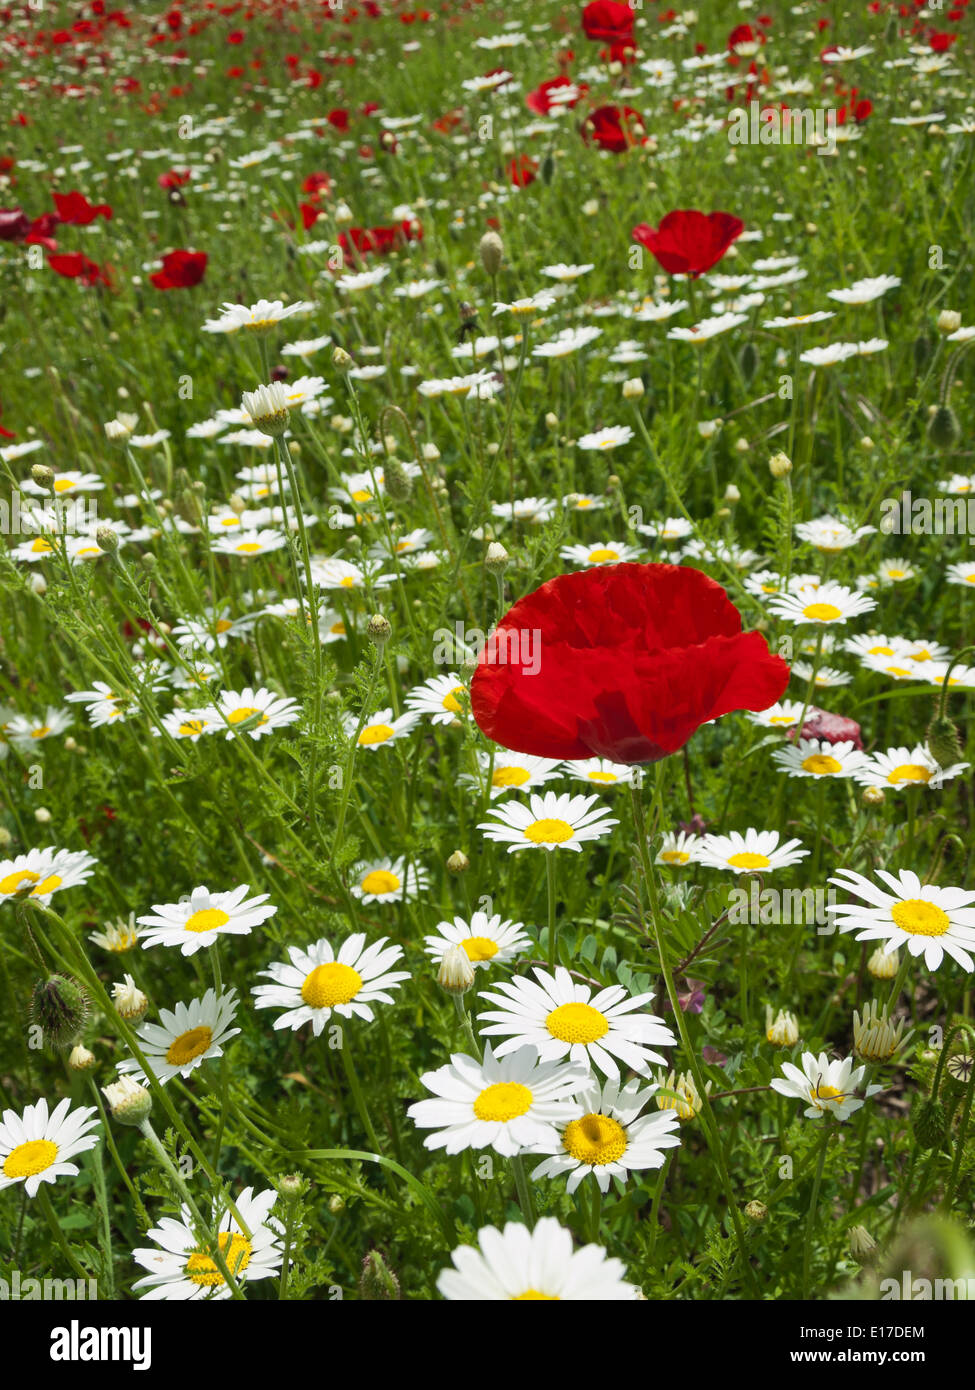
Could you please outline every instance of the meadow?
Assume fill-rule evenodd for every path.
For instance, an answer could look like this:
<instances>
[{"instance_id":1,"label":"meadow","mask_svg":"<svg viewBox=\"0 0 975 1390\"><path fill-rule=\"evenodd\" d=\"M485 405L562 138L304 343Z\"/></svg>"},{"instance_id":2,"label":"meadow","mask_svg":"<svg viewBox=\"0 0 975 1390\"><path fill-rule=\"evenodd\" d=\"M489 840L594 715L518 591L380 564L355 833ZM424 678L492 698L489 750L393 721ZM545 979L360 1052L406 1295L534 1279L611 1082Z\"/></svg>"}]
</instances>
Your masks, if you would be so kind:
<instances>
[{"instance_id":1,"label":"meadow","mask_svg":"<svg viewBox=\"0 0 975 1390\"><path fill-rule=\"evenodd\" d=\"M975 67L970 5L827 0L789 4L449 3L283 0L148 4L16 2L0 15L0 1282L82 1279L100 1300L885 1300L917 1280L975 1278L973 748L975 533Z\"/></svg>"}]
</instances>

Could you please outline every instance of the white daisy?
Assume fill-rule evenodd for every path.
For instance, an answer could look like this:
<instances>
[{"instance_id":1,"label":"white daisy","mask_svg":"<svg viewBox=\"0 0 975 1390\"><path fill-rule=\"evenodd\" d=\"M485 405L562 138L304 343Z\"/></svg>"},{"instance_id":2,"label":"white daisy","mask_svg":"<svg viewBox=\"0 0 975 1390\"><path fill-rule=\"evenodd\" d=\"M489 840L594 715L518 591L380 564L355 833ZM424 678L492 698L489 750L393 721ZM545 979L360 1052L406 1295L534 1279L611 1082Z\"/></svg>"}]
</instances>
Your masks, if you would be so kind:
<instances>
[{"instance_id":1,"label":"white daisy","mask_svg":"<svg viewBox=\"0 0 975 1390\"><path fill-rule=\"evenodd\" d=\"M663 837L661 847L654 860L658 864L669 866L680 866L696 862L696 852L700 837L695 834L683 831L667 832Z\"/></svg>"},{"instance_id":2,"label":"white daisy","mask_svg":"<svg viewBox=\"0 0 975 1390\"><path fill-rule=\"evenodd\" d=\"M434 725L449 725L465 716L469 708L469 690L459 676L449 673L435 676L408 692L405 698L406 707L417 716L430 715Z\"/></svg>"},{"instance_id":3,"label":"white daisy","mask_svg":"<svg viewBox=\"0 0 975 1390\"><path fill-rule=\"evenodd\" d=\"M875 875L892 891L886 892L868 879L850 870L842 869L829 882L852 893L864 902L843 904L827 909L841 931L855 931L857 941L883 940L886 954L905 946L912 956L923 956L928 969L937 969L946 953L970 973L975 967L970 951L975 947L975 893L954 887L944 888L922 883L916 873L902 869L896 876L878 868Z\"/></svg>"},{"instance_id":4,"label":"white daisy","mask_svg":"<svg viewBox=\"0 0 975 1390\"><path fill-rule=\"evenodd\" d=\"M780 833L774 830L760 831L750 827L744 834L734 831L724 835L708 833L702 836L695 850L695 860L708 867L740 873L757 872L772 872L796 864L810 852L800 847L801 841L793 838L779 845Z\"/></svg>"},{"instance_id":5,"label":"white daisy","mask_svg":"<svg viewBox=\"0 0 975 1390\"><path fill-rule=\"evenodd\" d=\"M755 712L745 712L746 720L759 727L770 728L790 728L796 726L803 712L803 701L780 701L763 711Z\"/></svg>"},{"instance_id":6,"label":"white daisy","mask_svg":"<svg viewBox=\"0 0 975 1390\"><path fill-rule=\"evenodd\" d=\"M856 281L850 288L826 291L827 296L835 301L849 305L859 305L871 302L883 296L887 291L900 285L901 281L900 277L889 275L883 275L876 277L869 277Z\"/></svg>"},{"instance_id":7,"label":"white daisy","mask_svg":"<svg viewBox=\"0 0 975 1390\"><path fill-rule=\"evenodd\" d=\"M804 1114L807 1118L816 1119L829 1115L843 1121L862 1107L865 1099L882 1090L881 1086L867 1086L863 1098L856 1097L855 1090L867 1073L867 1066L855 1067L853 1057L832 1061L826 1053L815 1054L807 1052L802 1054L802 1069L789 1062L782 1062L783 1077L774 1077L770 1084L772 1089L785 1096L798 1099L807 1104Z\"/></svg>"},{"instance_id":8,"label":"white daisy","mask_svg":"<svg viewBox=\"0 0 975 1390\"><path fill-rule=\"evenodd\" d=\"M966 762L957 763L945 768L938 764L924 745L918 744L912 750L905 746L874 752L869 761L857 774L856 780L862 785L873 786L898 790L913 786L925 786L932 790L938 790L948 781L959 775L971 765Z\"/></svg>"},{"instance_id":9,"label":"white daisy","mask_svg":"<svg viewBox=\"0 0 975 1390\"><path fill-rule=\"evenodd\" d=\"M852 741L833 743L823 740L801 738L773 751L772 758L789 776L801 778L814 778L827 777L846 778L855 777L868 761L868 755L855 748Z\"/></svg>"},{"instance_id":10,"label":"white daisy","mask_svg":"<svg viewBox=\"0 0 975 1390\"><path fill-rule=\"evenodd\" d=\"M248 935L254 927L260 925L276 913L277 908L268 902L267 893L248 898L249 885L241 885L227 892L212 892L204 886L195 887L189 897L177 903L154 904L151 914L136 918L139 925L150 929L140 934L144 949L157 945L180 946L182 955L189 956L202 948L213 945L221 935Z\"/></svg>"},{"instance_id":11,"label":"white daisy","mask_svg":"<svg viewBox=\"0 0 975 1390\"><path fill-rule=\"evenodd\" d=\"M839 584L828 583L814 586L804 586L791 592L775 595L768 602L768 609L777 616L788 619L797 624L813 624L820 626L846 623L848 619L872 611L876 606L875 599Z\"/></svg>"},{"instance_id":12,"label":"white daisy","mask_svg":"<svg viewBox=\"0 0 975 1390\"><path fill-rule=\"evenodd\" d=\"M393 861L387 857L376 861L361 862L352 868L350 878L350 892L365 905L373 902L384 903L398 902L415 896L429 886L429 876L423 868L411 863L407 871L405 858L401 857Z\"/></svg>"},{"instance_id":13,"label":"white daisy","mask_svg":"<svg viewBox=\"0 0 975 1390\"><path fill-rule=\"evenodd\" d=\"M551 1154L532 1173L534 1180L568 1175L567 1192L571 1197L585 1177L593 1176L601 1192L608 1191L612 1177L624 1183L630 1172L661 1168L664 1162L664 1150L680 1145L678 1116L669 1110L647 1115L639 1114L658 1088L655 1084L644 1087L638 1078L621 1087L617 1080L600 1083L591 1080L577 1100L584 1113L556 1126L559 1131L554 1140L536 1145L533 1152Z\"/></svg>"},{"instance_id":14,"label":"white daisy","mask_svg":"<svg viewBox=\"0 0 975 1390\"><path fill-rule=\"evenodd\" d=\"M594 450L605 451L614 449L630 442L633 437L633 430L628 426L613 426L582 435L576 442L578 448L584 450Z\"/></svg>"},{"instance_id":15,"label":"white daisy","mask_svg":"<svg viewBox=\"0 0 975 1390\"><path fill-rule=\"evenodd\" d=\"M213 1301L231 1298L231 1291L210 1250L200 1245L189 1207L183 1205L179 1219L165 1217L145 1234L155 1243L155 1247L133 1249L133 1259L149 1273L134 1284L133 1289L147 1289L139 1298L154 1301ZM219 1251L232 1278L239 1283L247 1283L278 1276L283 1258L281 1226L270 1214L279 1194L272 1188L256 1195L249 1186L236 1197L235 1206L247 1231L245 1235L230 1209L220 1213L217 1234ZM215 1202L211 1214L211 1223L217 1223L219 1208Z\"/></svg>"},{"instance_id":16,"label":"white daisy","mask_svg":"<svg viewBox=\"0 0 975 1390\"><path fill-rule=\"evenodd\" d=\"M608 540L592 546L579 544L568 545L561 548L560 555L563 560L584 567L608 565L625 562L639 561L642 552L637 548L622 542Z\"/></svg>"},{"instance_id":17,"label":"white daisy","mask_svg":"<svg viewBox=\"0 0 975 1390\"><path fill-rule=\"evenodd\" d=\"M484 776L491 775L490 795L493 800L514 790L528 791L562 776L561 764L556 760L496 750L492 764L491 755L482 751L477 754L478 764ZM477 778L470 774L462 774L459 780L465 785L476 788L480 785Z\"/></svg>"},{"instance_id":18,"label":"white daisy","mask_svg":"<svg viewBox=\"0 0 975 1390\"><path fill-rule=\"evenodd\" d=\"M216 706L204 712L208 716L215 712L217 723L224 729L228 740L236 736L241 725L254 721L245 731L255 741L279 728L294 724L301 716L301 706L292 698L278 696L264 687L257 690L248 687L240 692L227 691L221 692Z\"/></svg>"},{"instance_id":19,"label":"white daisy","mask_svg":"<svg viewBox=\"0 0 975 1390\"><path fill-rule=\"evenodd\" d=\"M425 937L425 952L438 962L450 946L459 946L464 950L475 971L480 967L487 968L491 965L506 963L514 959L532 944L521 923L502 919L500 914L489 915L482 911L475 911L469 921L456 915L452 922L440 921L436 929L439 935Z\"/></svg>"},{"instance_id":20,"label":"white daisy","mask_svg":"<svg viewBox=\"0 0 975 1390\"><path fill-rule=\"evenodd\" d=\"M609 816L608 808L600 804L596 796L587 797L547 792L541 795L531 794L529 805L511 800L504 805L487 812L496 819L478 825L488 839L507 844L509 853L531 848L539 848L549 851L565 849L581 852L582 842L601 839L618 820Z\"/></svg>"},{"instance_id":21,"label":"white daisy","mask_svg":"<svg viewBox=\"0 0 975 1390\"><path fill-rule=\"evenodd\" d=\"M223 1045L240 1032L240 1028L231 1028L237 1005L236 989L231 989L218 996L211 987L202 998L194 998L187 1004L178 1002L174 1011L159 1009L159 1024L144 1023L138 1031L141 1048L158 1080L163 1084L178 1075L185 1079L206 1060L223 1056ZM119 1074L132 1073L140 1083L148 1080L137 1058L128 1058L118 1064Z\"/></svg>"},{"instance_id":22,"label":"white daisy","mask_svg":"<svg viewBox=\"0 0 975 1390\"><path fill-rule=\"evenodd\" d=\"M393 1003L390 989L396 989L410 973L389 969L404 955L399 945L390 945L385 937L367 947L365 934L358 933L346 938L336 954L327 938L320 939L307 948L288 947L289 962L275 962L259 973L274 982L269 985L259 985L252 990L256 1008L285 1009L273 1023L274 1030L286 1028L296 1031L310 1021L315 1037L320 1035L334 1012L342 1018L358 1017L368 1022L373 1020L372 1002Z\"/></svg>"},{"instance_id":23,"label":"white daisy","mask_svg":"<svg viewBox=\"0 0 975 1390\"><path fill-rule=\"evenodd\" d=\"M592 758L590 759L568 760L562 764L562 769L569 777L589 783L601 788L630 784L638 770L632 765L618 764L604 758Z\"/></svg>"},{"instance_id":24,"label":"white daisy","mask_svg":"<svg viewBox=\"0 0 975 1390\"><path fill-rule=\"evenodd\" d=\"M483 1063L461 1053L452 1054L450 1063L423 1075L420 1081L435 1097L411 1104L407 1112L418 1128L435 1131L423 1137L426 1149L443 1149L449 1154L489 1147L506 1158L555 1138L554 1123L570 1119L580 1108L570 1099L586 1086L589 1076L587 1068L558 1061L541 1062L536 1048L527 1045L503 1057L496 1057L490 1045L485 1046Z\"/></svg>"},{"instance_id":25,"label":"white daisy","mask_svg":"<svg viewBox=\"0 0 975 1390\"><path fill-rule=\"evenodd\" d=\"M20 896L36 898L46 904L54 893L86 882L91 876L97 861L85 851L57 850L52 846L42 849L34 848L11 859L0 861L0 903Z\"/></svg>"},{"instance_id":26,"label":"white daisy","mask_svg":"<svg viewBox=\"0 0 975 1390\"><path fill-rule=\"evenodd\" d=\"M70 1160L76 1155L94 1148L99 1136L89 1132L99 1123L95 1107L80 1107L72 1111L70 1098L63 1098L50 1113L47 1100L43 1098L24 1109L21 1116L11 1109L4 1110L0 1127L0 1190L22 1182L28 1197L34 1198L41 1183L54 1183L59 1176L75 1176L80 1170Z\"/></svg>"},{"instance_id":27,"label":"white daisy","mask_svg":"<svg viewBox=\"0 0 975 1390\"><path fill-rule=\"evenodd\" d=\"M445 1269L438 1277L437 1288L447 1301L631 1301L640 1295L636 1286L624 1282L624 1267L619 1260L608 1258L602 1248L591 1244L573 1252L571 1234L553 1217L539 1219L533 1231L520 1223L508 1222L502 1231L487 1226L478 1232L479 1247L461 1246L452 1252L453 1269Z\"/></svg>"},{"instance_id":28,"label":"white daisy","mask_svg":"<svg viewBox=\"0 0 975 1390\"><path fill-rule=\"evenodd\" d=\"M358 735L357 742L358 747L374 752L408 735L419 721L419 714L411 710L394 718L391 707L377 711L367 719ZM359 721L356 715L346 714L343 721L347 737L351 739L355 736Z\"/></svg>"},{"instance_id":29,"label":"white daisy","mask_svg":"<svg viewBox=\"0 0 975 1390\"><path fill-rule=\"evenodd\" d=\"M529 1043L537 1048L542 1061L560 1060L568 1056L573 1062L597 1069L612 1080L620 1076L617 1061L646 1077L652 1063L663 1064L664 1058L652 1049L654 1045L673 1046L677 1040L662 1019L647 1013L634 1013L652 1002L652 992L630 997L623 986L613 985L594 993L589 985L574 982L568 971L559 965L553 975L536 966L533 979L518 978L495 985L496 992L482 991L480 997L501 1007L478 1016L483 1035L506 1037L496 1051L501 1057Z\"/></svg>"}]
</instances>

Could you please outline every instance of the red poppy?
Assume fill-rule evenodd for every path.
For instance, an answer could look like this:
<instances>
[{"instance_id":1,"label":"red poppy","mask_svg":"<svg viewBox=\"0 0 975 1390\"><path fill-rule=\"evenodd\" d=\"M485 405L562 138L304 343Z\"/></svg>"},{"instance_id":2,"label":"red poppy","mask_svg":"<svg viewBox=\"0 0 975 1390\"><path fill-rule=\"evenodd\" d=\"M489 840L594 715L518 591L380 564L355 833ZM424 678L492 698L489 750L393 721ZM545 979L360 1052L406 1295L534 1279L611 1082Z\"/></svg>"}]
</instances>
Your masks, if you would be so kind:
<instances>
[{"instance_id":1,"label":"red poppy","mask_svg":"<svg viewBox=\"0 0 975 1390\"><path fill-rule=\"evenodd\" d=\"M207 253L176 249L162 256L162 269L149 276L149 280L158 290L166 290L190 288L200 283L204 276L208 260Z\"/></svg>"},{"instance_id":2,"label":"red poppy","mask_svg":"<svg viewBox=\"0 0 975 1390\"><path fill-rule=\"evenodd\" d=\"M0 241L19 241L24 239L28 234L31 228L31 220L20 206L9 209L0 209Z\"/></svg>"},{"instance_id":3,"label":"red poppy","mask_svg":"<svg viewBox=\"0 0 975 1390\"><path fill-rule=\"evenodd\" d=\"M510 161L507 167L508 178L514 187L526 187L536 180L539 164L537 160L528 155L521 155Z\"/></svg>"},{"instance_id":4,"label":"red poppy","mask_svg":"<svg viewBox=\"0 0 975 1390\"><path fill-rule=\"evenodd\" d=\"M88 226L100 216L111 221L113 214L112 208L107 204L91 205L83 194L75 190L67 194L54 193L53 197L57 210L58 221L67 225Z\"/></svg>"},{"instance_id":5,"label":"red poppy","mask_svg":"<svg viewBox=\"0 0 975 1390\"><path fill-rule=\"evenodd\" d=\"M632 237L648 248L665 271L672 274L687 274L697 278L721 260L731 244L744 231L744 223L733 215L722 212L703 213L696 210L676 210L667 214L656 229L644 224L633 227Z\"/></svg>"},{"instance_id":6,"label":"red poppy","mask_svg":"<svg viewBox=\"0 0 975 1390\"><path fill-rule=\"evenodd\" d=\"M512 751L562 760L600 756L628 765L656 761L682 747L701 724L737 709L764 710L780 698L789 681L789 668L758 632L741 633L741 616L719 584L694 568L661 564L621 564L558 576L517 602L501 621L481 653L471 686L472 712L479 727L489 738Z\"/></svg>"},{"instance_id":7,"label":"red poppy","mask_svg":"<svg viewBox=\"0 0 975 1390\"><path fill-rule=\"evenodd\" d=\"M158 176L157 181L159 188L166 190L178 189L190 181L192 171L172 169Z\"/></svg>"},{"instance_id":8,"label":"red poppy","mask_svg":"<svg viewBox=\"0 0 975 1390\"><path fill-rule=\"evenodd\" d=\"M553 110L572 109L589 90L588 84L582 83L576 84L564 75L543 82L535 89L526 95L526 104L535 114L546 115ZM558 92L564 89L570 89L570 99L559 99Z\"/></svg>"},{"instance_id":9,"label":"red poppy","mask_svg":"<svg viewBox=\"0 0 975 1390\"><path fill-rule=\"evenodd\" d=\"M627 106L622 108L608 104L591 112L581 126L581 134L586 143L593 143L603 150L618 153L644 142L646 138L641 115L634 109Z\"/></svg>"},{"instance_id":10,"label":"red poppy","mask_svg":"<svg viewBox=\"0 0 975 1390\"><path fill-rule=\"evenodd\" d=\"M78 279L84 286L91 286L100 283L111 286L111 268L106 264L103 268L79 252L49 255L47 263L51 269L64 278Z\"/></svg>"},{"instance_id":11,"label":"red poppy","mask_svg":"<svg viewBox=\"0 0 975 1390\"><path fill-rule=\"evenodd\" d=\"M633 41L634 12L627 3L618 3L614 0L594 0L584 8L582 15L582 26L587 37L593 41L632 45Z\"/></svg>"}]
</instances>

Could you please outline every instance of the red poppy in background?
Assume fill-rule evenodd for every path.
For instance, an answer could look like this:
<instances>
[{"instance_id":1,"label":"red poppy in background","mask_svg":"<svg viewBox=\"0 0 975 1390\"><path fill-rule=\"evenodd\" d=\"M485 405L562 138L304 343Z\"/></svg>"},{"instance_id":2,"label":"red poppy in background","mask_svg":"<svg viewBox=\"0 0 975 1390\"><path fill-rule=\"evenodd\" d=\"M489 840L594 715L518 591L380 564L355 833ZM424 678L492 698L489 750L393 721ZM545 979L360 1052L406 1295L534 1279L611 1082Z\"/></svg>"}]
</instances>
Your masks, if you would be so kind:
<instances>
[{"instance_id":1,"label":"red poppy in background","mask_svg":"<svg viewBox=\"0 0 975 1390\"><path fill-rule=\"evenodd\" d=\"M587 37L591 40L622 45L631 45L633 41L634 11L626 3L618 3L614 0L595 0L584 7L582 15L582 26Z\"/></svg>"},{"instance_id":2,"label":"red poppy in background","mask_svg":"<svg viewBox=\"0 0 975 1390\"><path fill-rule=\"evenodd\" d=\"M63 278L79 279L84 286L91 286L100 283L111 286L111 268L106 264L103 268L79 252L73 253L49 254L47 262L50 268Z\"/></svg>"},{"instance_id":3,"label":"red poppy in background","mask_svg":"<svg viewBox=\"0 0 975 1390\"><path fill-rule=\"evenodd\" d=\"M656 761L682 747L701 724L737 709L765 710L784 694L790 669L758 632L741 633L741 616L720 585L697 569L663 564L621 564L558 576L517 602L501 621L481 653L471 686L472 713L480 729L491 739L512 751L562 760L601 756L626 765Z\"/></svg>"},{"instance_id":4,"label":"red poppy in background","mask_svg":"<svg viewBox=\"0 0 975 1390\"><path fill-rule=\"evenodd\" d=\"M594 143L601 149L617 154L643 142L646 138L641 115L634 108L606 105L591 112L581 126L581 134L586 143Z\"/></svg>"},{"instance_id":5,"label":"red poppy in background","mask_svg":"<svg viewBox=\"0 0 975 1390\"><path fill-rule=\"evenodd\" d=\"M572 109L589 90L588 84L582 83L576 84L564 75L541 83L538 87L526 95L526 105L537 114L545 115L554 110ZM569 99L560 99L557 93L569 88Z\"/></svg>"},{"instance_id":6,"label":"red poppy in background","mask_svg":"<svg viewBox=\"0 0 975 1390\"><path fill-rule=\"evenodd\" d=\"M159 290L166 290L190 288L200 283L203 279L208 261L207 253L176 249L162 256L162 269L149 276L150 283Z\"/></svg>"},{"instance_id":7,"label":"red poppy in background","mask_svg":"<svg viewBox=\"0 0 975 1390\"><path fill-rule=\"evenodd\" d=\"M20 206L9 209L0 209L0 241L19 241L25 239L31 228L31 220Z\"/></svg>"},{"instance_id":8,"label":"red poppy in background","mask_svg":"<svg viewBox=\"0 0 975 1390\"><path fill-rule=\"evenodd\" d=\"M158 176L157 183L160 188L166 190L176 189L183 186L190 181L192 171L171 169Z\"/></svg>"},{"instance_id":9,"label":"red poppy in background","mask_svg":"<svg viewBox=\"0 0 975 1390\"><path fill-rule=\"evenodd\" d=\"M58 220L66 225L88 226L100 216L110 221L113 216L113 210L108 204L92 205L80 191L73 191L67 194L54 193L53 196L57 211Z\"/></svg>"},{"instance_id":10,"label":"red poppy in background","mask_svg":"<svg viewBox=\"0 0 975 1390\"><path fill-rule=\"evenodd\" d=\"M521 155L510 161L507 167L508 176L512 185L516 187L526 187L536 180L539 164L537 160L528 155Z\"/></svg>"},{"instance_id":11,"label":"red poppy in background","mask_svg":"<svg viewBox=\"0 0 975 1390\"><path fill-rule=\"evenodd\" d=\"M689 274L695 279L714 266L725 254L731 244L744 230L744 224L739 218L724 212L703 213L696 210L675 210L664 217L656 229L644 223L633 228L632 237L648 248L665 271L672 274Z\"/></svg>"}]
</instances>

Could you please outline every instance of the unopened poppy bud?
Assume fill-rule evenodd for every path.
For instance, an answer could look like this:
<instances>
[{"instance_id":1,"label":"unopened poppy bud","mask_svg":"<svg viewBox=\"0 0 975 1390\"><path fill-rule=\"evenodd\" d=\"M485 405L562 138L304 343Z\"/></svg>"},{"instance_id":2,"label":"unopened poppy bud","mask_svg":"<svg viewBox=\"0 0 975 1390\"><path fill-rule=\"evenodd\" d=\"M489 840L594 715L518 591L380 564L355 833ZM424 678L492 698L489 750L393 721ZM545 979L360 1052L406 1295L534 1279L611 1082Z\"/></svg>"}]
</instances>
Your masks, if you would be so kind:
<instances>
[{"instance_id":1,"label":"unopened poppy bud","mask_svg":"<svg viewBox=\"0 0 975 1390\"><path fill-rule=\"evenodd\" d=\"M644 384L641 378L637 377L624 381L622 388L622 394L624 399L631 400L637 400L642 398L645 393L645 389Z\"/></svg>"},{"instance_id":2,"label":"unopened poppy bud","mask_svg":"<svg viewBox=\"0 0 975 1390\"><path fill-rule=\"evenodd\" d=\"M881 980L887 980L895 977L899 967L899 955L898 951L886 952L879 945L867 960L867 970L875 978Z\"/></svg>"},{"instance_id":3,"label":"unopened poppy bud","mask_svg":"<svg viewBox=\"0 0 975 1390\"><path fill-rule=\"evenodd\" d=\"M449 857L446 862L446 868L451 874L458 875L466 872L470 866L470 862L468 857L462 850L455 850Z\"/></svg>"},{"instance_id":4,"label":"unopened poppy bud","mask_svg":"<svg viewBox=\"0 0 975 1390\"><path fill-rule=\"evenodd\" d=\"M504 546L498 542L492 542L488 545L485 557L485 566L491 573L502 574L510 562L510 557Z\"/></svg>"},{"instance_id":5,"label":"unopened poppy bud","mask_svg":"<svg viewBox=\"0 0 975 1390\"><path fill-rule=\"evenodd\" d=\"M375 1301L398 1300L400 1296L399 1281L379 1251L373 1250L364 1258L359 1285L360 1298L366 1301Z\"/></svg>"},{"instance_id":6,"label":"unopened poppy bud","mask_svg":"<svg viewBox=\"0 0 975 1390\"><path fill-rule=\"evenodd\" d=\"M962 749L957 729L946 715L937 714L931 721L926 736L927 748L933 759L942 767L948 767L961 759Z\"/></svg>"},{"instance_id":7,"label":"unopened poppy bud","mask_svg":"<svg viewBox=\"0 0 975 1390\"><path fill-rule=\"evenodd\" d=\"M791 474L793 466L792 462L784 452L778 452L770 457L768 466L771 475L774 479L779 480L786 478Z\"/></svg>"},{"instance_id":8,"label":"unopened poppy bud","mask_svg":"<svg viewBox=\"0 0 975 1390\"><path fill-rule=\"evenodd\" d=\"M81 1044L77 1044L71 1051L68 1060L68 1066L74 1071L88 1071L95 1063L96 1059L94 1053Z\"/></svg>"},{"instance_id":9,"label":"unopened poppy bud","mask_svg":"<svg viewBox=\"0 0 975 1390\"><path fill-rule=\"evenodd\" d=\"M390 638L392 630L389 620L381 614L374 614L369 620L367 626L367 633L370 639L380 652Z\"/></svg>"},{"instance_id":10,"label":"unopened poppy bud","mask_svg":"<svg viewBox=\"0 0 975 1390\"><path fill-rule=\"evenodd\" d=\"M504 252L503 242L498 234L494 230L490 230L482 236L479 246L479 252L482 264L487 274L493 278L497 275L500 269Z\"/></svg>"},{"instance_id":11,"label":"unopened poppy bud","mask_svg":"<svg viewBox=\"0 0 975 1390\"><path fill-rule=\"evenodd\" d=\"M31 469L31 477L36 485L48 491L53 491L54 472L49 466L41 464L34 464Z\"/></svg>"},{"instance_id":12,"label":"unopened poppy bud","mask_svg":"<svg viewBox=\"0 0 975 1390\"><path fill-rule=\"evenodd\" d=\"M88 996L77 981L67 975L53 974L42 981L38 981L33 992L31 1012L33 1023L40 1027L44 1041L58 1048L71 1046L77 1041L88 1018L90 1007Z\"/></svg>"},{"instance_id":13,"label":"unopened poppy bud","mask_svg":"<svg viewBox=\"0 0 975 1390\"><path fill-rule=\"evenodd\" d=\"M738 363L740 372L746 384L750 383L754 377L759 365L759 355L755 344L749 341L742 345L738 355Z\"/></svg>"},{"instance_id":14,"label":"unopened poppy bud","mask_svg":"<svg viewBox=\"0 0 975 1390\"><path fill-rule=\"evenodd\" d=\"M109 1105L112 1117L120 1123L138 1127L147 1121L152 1109L152 1096L148 1090L127 1076L120 1076L118 1080L102 1088Z\"/></svg>"},{"instance_id":15,"label":"unopened poppy bud","mask_svg":"<svg viewBox=\"0 0 975 1390\"><path fill-rule=\"evenodd\" d=\"M400 502L408 500L412 492L412 482L401 461L392 455L387 459L383 473L383 479L387 494L393 501Z\"/></svg>"},{"instance_id":16,"label":"unopened poppy bud","mask_svg":"<svg viewBox=\"0 0 975 1390\"><path fill-rule=\"evenodd\" d=\"M938 1147L944 1141L948 1126L948 1117L944 1105L935 1097L927 1097L922 1099L916 1099L911 1112L911 1123L915 1138L920 1148L926 1150Z\"/></svg>"},{"instance_id":17,"label":"unopened poppy bud","mask_svg":"<svg viewBox=\"0 0 975 1390\"><path fill-rule=\"evenodd\" d=\"M961 432L959 423L954 411L947 405L940 405L931 416L927 431L929 440L938 448L945 451L952 449L958 442Z\"/></svg>"},{"instance_id":18,"label":"unopened poppy bud","mask_svg":"<svg viewBox=\"0 0 975 1390\"><path fill-rule=\"evenodd\" d=\"M474 969L470 959L462 946L452 945L446 948L442 957L436 981L446 993L455 996L462 996L472 987L475 977Z\"/></svg>"},{"instance_id":19,"label":"unopened poppy bud","mask_svg":"<svg viewBox=\"0 0 975 1390\"><path fill-rule=\"evenodd\" d=\"M876 1257L877 1243L863 1225L856 1225L849 1230L848 1237L848 1247L853 1258L861 1265L867 1265L873 1263Z\"/></svg>"},{"instance_id":20,"label":"unopened poppy bud","mask_svg":"<svg viewBox=\"0 0 975 1390\"><path fill-rule=\"evenodd\" d=\"M936 323L939 332L946 335L956 332L961 327L962 317L959 311L944 309L939 314Z\"/></svg>"},{"instance_id":21,"label":"unopened poppy bud","mask_svg":"<svg viewBox=\"0 0 975 1390\"><path fill-rule=\"evenodd\" d=\"M125 974L122 982L112 984L112 998L119 1015L130 1023L141 1020L149 1010L148 997L136 986L132 975Z\"/></svg>"},{"instance_id":22,"label":"unopened poppy bud","mask_svg":"<svg viewBox=\"0 0 975 1390\"><path fill-rule=\"evenodd\" d=\"M767 1205L759 1200L752 1200L747 1203L744 1209L745 1214L749 1220L758 1223L764 1221L768 1214L768 1209Z\"/></svg>"}]
</instances>

